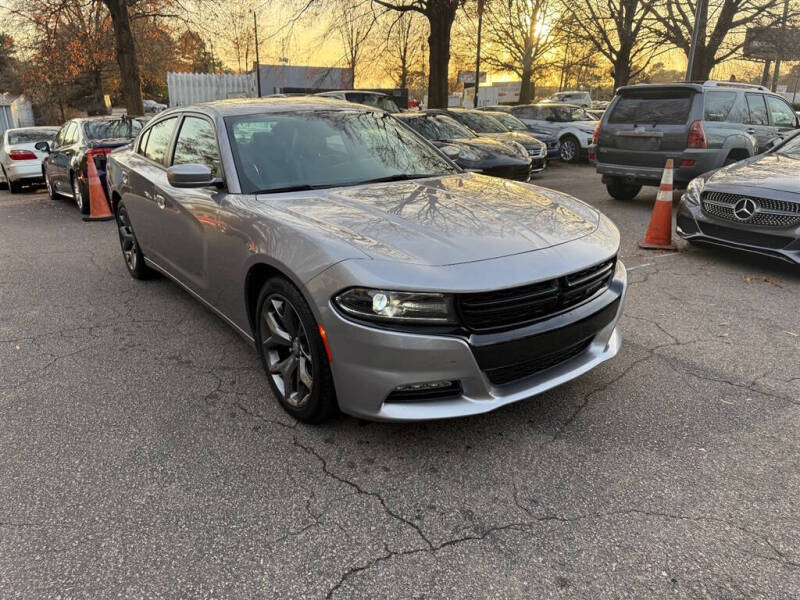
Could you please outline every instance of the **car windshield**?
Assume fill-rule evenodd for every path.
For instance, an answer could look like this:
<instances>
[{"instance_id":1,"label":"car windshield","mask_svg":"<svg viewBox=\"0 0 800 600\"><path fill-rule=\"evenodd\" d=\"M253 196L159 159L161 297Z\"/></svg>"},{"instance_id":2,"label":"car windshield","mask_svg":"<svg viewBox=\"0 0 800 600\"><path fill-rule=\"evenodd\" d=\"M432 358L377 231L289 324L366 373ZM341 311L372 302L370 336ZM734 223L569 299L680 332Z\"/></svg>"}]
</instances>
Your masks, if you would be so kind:
<instances>
[{"instance_id":1,"label":"car windshield","mask_svg":"<svg viewBox=\"0 0 800 600\"><path fill-rule=\"evenodd\" d=\"M286 113L265 113L226 117L225 121L243 192L248 193L263 193L355 185L371 182L409 179L442 175L454 172L455 168L441 155L388 114L368 111L298 111Z\"/></svg>"},{"instance_id":2,"label":"car windshield","mask_svg":"<svg viewBox=\"0 0 800 600\"><path fill-rule=\"evenodd\" d=\"M800 158L800 133L795 133L774 149L774 153L795 158Z\"/></svg>"},{"instance_id":3,"label":"car windshield","mask_svg":"<svg viewBox=\"0 0 800 600\"><path fill-rule=\"evenodd\" d=\"M442 115L425 115L408 118L404 118L403 121L428 140L439 141L458 139L465 139L477 137L474 133L450 117Z\"/></svg>"},{"instance_id":4,"label":"car windshield","mask_svg":"<svg viewBox=\"0 0 800 600\"><path fill-rule=\"evenodd\" d=\"M393 99L387 96L375 94L350 92L346 96L347 100L353 102L378 108L391 113L395 113L399 112L399 108Z\"/></svg>"},{"instance_id":5,"label":"car windshield","mask_svg":"<svg viewBox=\"0 0 800 600\"><path fill-rule=\"evenodd\" d=\"M506 128L511 131L526 131L527 129L526 125L516 117L507 113L497 112L489 115L501 123Z\"/></svg>"},{"instance_id":6,"label":"car windshield","mask_svg":"<svg viewBox=\"0 0 800 600\"><path fill-rule=\"evenodd\" d=\"M138 134L142 127L142 122L136 119L115 119L91 121L87 121L84 125L84 132L88 140L113 139L129 139L134 138Z\"/></svg>"},{"instance_id":7,"label":"car windshield","mask_svg":"<svg viewBox=\"0 0 800 600\"><path fill-rule=\"evenodd\" d=\"M8 142L10 145L35 143L43 141L50 141L54 139L58 132L58 129L22 129L24 130L8 131Z\"/></svg>"},{"instance_id":8,"label":"car windshield","mask_svg":"<svg viewBox=\"0 0 800 600\"><path fill-rule=\"evenodd\" d=\"M503 133L507 132L503 125L491 116L477 112L458 112L458 117L461 122L474 131L480 133Z\"/></svg>"}]
</instances>

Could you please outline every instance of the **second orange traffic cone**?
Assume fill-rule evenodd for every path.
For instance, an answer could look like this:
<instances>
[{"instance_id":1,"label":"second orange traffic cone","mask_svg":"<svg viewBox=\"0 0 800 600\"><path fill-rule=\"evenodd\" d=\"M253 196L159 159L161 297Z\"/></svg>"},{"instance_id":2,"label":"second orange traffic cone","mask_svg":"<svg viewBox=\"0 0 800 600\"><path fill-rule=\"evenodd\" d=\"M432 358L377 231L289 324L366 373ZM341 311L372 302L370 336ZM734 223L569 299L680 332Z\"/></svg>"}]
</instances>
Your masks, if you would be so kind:
<instances>
[{"instance_id":1,"label":"second orange traffic cone","mask_svg":"<svg viewBox=\"0 0 800 600\"><path fill-rule=\"evenodd\" d=\"M672 224L673 167L673 159L668 159L666 163L650 222L644 240L639 242L639 247L646 249L677 250L676 246L671 242Z\"/></svg>"},{"instance_id":2,"label":"second orange traffic cone","mask_svg":"<svg viewBox=\"0 0 800 600\"><path fill-rule=\"evenodd\" d=\"M97 220L109 220L113 218L109 203L94 162L94 158L91 154L87 154L88 191L90 208L90 214L83 217L84 221Z\"/></svg>"}]
</instances>

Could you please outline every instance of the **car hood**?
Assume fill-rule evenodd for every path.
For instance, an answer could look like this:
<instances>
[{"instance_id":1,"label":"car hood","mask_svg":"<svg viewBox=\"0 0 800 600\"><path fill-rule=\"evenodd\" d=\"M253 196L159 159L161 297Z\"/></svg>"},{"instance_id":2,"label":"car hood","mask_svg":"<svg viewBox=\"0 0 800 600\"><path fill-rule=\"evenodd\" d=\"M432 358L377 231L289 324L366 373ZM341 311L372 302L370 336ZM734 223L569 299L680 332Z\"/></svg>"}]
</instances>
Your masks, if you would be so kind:
<instances>
[{"instance_id":1,"label":"car hood","mask_svg":"<svg viewBox=\"0 0 800 600\"><path fill-rule=\"evenodd\" d=\"M517 150L498 140L491 137L481 136L474 138L464 138L442 141L447 144L456 144L474 150L482 158L488 158L500 156L518 159L522 158Z\"/></svg>"},{"instance_id":2,"label":"car hood","mask_svg":"<svg viewBox=\"0 0 800 600\"><path fill-rule=\"evenodd\" d=\"M494 133L481 134L504 143L515 141L526 147L538 147L541 143L532 135L519 132L515 132Z\"/></svg>"},{"instance_id":3,"label":"car hood","mask_svg":"<svg viewBox=\"0 0 800 600\"><path fill-rule=\"evenodd\" d=\"M800 179L797 174L800 170L800 158L793 157L776 153L771 153L766 155L756 156L715 171L706 181L706 186L733 187L739 188L744 186L755 187L783 192L800 193Z\"/></svg>"},{"instance_id":4,"label":"car hood","mask_svg":"<svg viewBox=\"0 0 800 600\"><path fill-rule=\"evenodd\" d=\"M598 227L599 212L571 196L536 186L467 173L397 183L377 184L274 195L259 195L260 205L288 213L285 220L295 222L304 229L316 229L320 235L334 236L357 248L370 258L428 265L446 265L478 261L538 250L569 242L593 233Z\"/></svg>"}]
</instances>

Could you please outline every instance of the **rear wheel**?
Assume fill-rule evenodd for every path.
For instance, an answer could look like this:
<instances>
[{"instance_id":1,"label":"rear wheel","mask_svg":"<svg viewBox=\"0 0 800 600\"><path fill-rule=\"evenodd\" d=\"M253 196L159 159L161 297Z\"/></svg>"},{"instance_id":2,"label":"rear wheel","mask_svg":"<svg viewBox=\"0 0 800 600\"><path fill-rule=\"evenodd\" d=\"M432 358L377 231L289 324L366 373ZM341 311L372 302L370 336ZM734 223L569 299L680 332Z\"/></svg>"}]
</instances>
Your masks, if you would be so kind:
<instances>
[{"instance_id":1,"label":"rear wheel","mask_svg":"<svg viewBox=\"0 0 800 600\"><path fill-rule=\"evenodd\" d=\"M623 179L615 178L606 183L606 187L609 195L618 200L628 201L634 199L641 189L641 185L625 183Z\"/></svg>"},{"instance_id":2,"label":"rear wheel","mask_svg":"<svg viewBox=\"0 0 800 600\"><path fill-rule=\"evenodd\" d=\"M51 200L57 200L59 197L55 190L49 177L46 169L43 169L43 175L48 195Z\"/></svg>"},{"instance_id":3,"label":"rear wheel","mask_svg":"<svg viewBox=\"0 0 800 600\"><path fill-rule=\"evenodd\" d=\"M7 185L7 189L13 194L19 193L21 190L21 185L17 182L10 180L4 168L2 170L4 180L5 180Z\"/></svg>"},{"instance_id":4,"label":"rear wheel","mask_svg":"<svg viewBox=\"0 0 800 600\"><path fill-rule=\"evenodd\" d=\"M566 162L578 162L580 155L580 144L577 138L571 135L567 135L560 140L561 158Z\"/></svg>"},{"instance_id":5,"label":"rear wheel","mask_svg":"<svg viewBox=\"0 0 800 600\"><path fill-rule=\"evenodd\" d=\"M282 278L273 278L266 282L258 298L257 313L256 341L271 388L283 409L298 420L311 423L321 422L334 414L338 408L326 349L313 314L299 291L289 282Z\"/></svg>"},{"instance_id":6,"label":"rear wheel","mask_svg":"<svg viewBox=\"0 0 800 600\"><path fill-rule=\"evenodd\" d=\"M90 210L90 205L87 191L79 176L74 173L71 178L73 197L78 208L81 214L89 214Z\"/></svg>"},{"instance_id":7,"label":"rear wheel","mask_svg":"<svg viewBox=\"0 0 800 600\"><path fill-rule=\"evenodd\" d=\"M116 217L121 248L128 272L134 279L147 279L153 276L154 272L145 264L144 258L133 230L127 210L124 204L119 204Z\"/></svg>"}]
</instances>

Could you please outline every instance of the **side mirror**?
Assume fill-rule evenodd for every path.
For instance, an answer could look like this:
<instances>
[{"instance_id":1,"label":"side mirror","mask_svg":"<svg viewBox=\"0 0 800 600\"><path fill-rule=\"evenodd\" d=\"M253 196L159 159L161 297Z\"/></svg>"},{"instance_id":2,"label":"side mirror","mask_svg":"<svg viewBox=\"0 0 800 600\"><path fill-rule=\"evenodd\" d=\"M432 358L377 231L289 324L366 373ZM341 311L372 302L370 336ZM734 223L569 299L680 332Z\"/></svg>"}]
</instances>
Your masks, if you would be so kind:
<instances>
[{"instance_id":1,"label":"side mirror","mask_svg":"<svg viewBox=\"0 0 800 600\"><path fill-rule=\"evenodd\" d=\"M439 148L448 158L455 161L459 157L460 153L460 149L458 147L451 145L445 145Z\"/></svg>"},{"instance_id":2,"label":"side mirror","mask_svg":"<svg viewBox=\"0 0 800 600\"><path fill-rule=\"evenodd\" d=\"M39 141L41 142L37 142L34 146L35 149L40 151L41 152L49 153L50 151L50 146L48 142L44 141Z\"/></svg>"},{"instance_id":3,"label":"side mirror","mask_svg":"<svg viewBox=\"0 0 800 600\"><path fill-rule=\"evenodd\" d=\"M207 165L193 164L183 164L170 167L167 171L167 178L170 185L177 188L197 188L215 185L218 181L213 175L211 170Z\"/></svg>"},{"instance_id":4,"label":"side mirror","mask_svg":"<svg viewBox=\"0 0 800 600\"><path fill-rule=\"evenodd\" d=\"M783 136L775 136L766 142L766 143L761 151L762 153L770 151L781 144L783 141Z\"/></svg>"}]
</instances>

